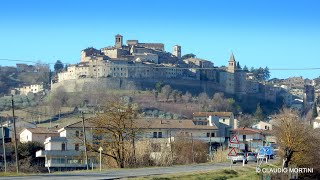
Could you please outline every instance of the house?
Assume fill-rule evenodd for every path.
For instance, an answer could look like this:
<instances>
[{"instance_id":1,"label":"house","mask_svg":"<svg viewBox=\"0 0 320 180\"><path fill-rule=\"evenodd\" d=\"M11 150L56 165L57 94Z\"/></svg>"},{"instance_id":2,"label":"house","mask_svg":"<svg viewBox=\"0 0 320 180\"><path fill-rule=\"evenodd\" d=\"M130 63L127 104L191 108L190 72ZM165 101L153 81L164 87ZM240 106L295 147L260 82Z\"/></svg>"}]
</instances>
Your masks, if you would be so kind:
<instances>
[{"instance_id":1,"label":"house","mask_svg":"<svg viewBox=\"0 0 320 180\"><path fill-rule=\"evenodd\" d=\"M52 171L59 170L67 170L86 169L86 163L82 153L83 153L84 149L83 142L83 135L81 121L78 123L71 124L65 127L58 130L57 136L47 137L44 142L45 149L36 152L36 157L45 157L45 167ZM88 143L92 142L92 129L88 129L86 132L87 141ZM89 158L89 163L90 167L95 166L93 164L94 160Z\"/></svg>"},{"instance_id":2,"label":"house","mask_svg":"<svg viewBox=\"0 0 320 180\"><path fill-rule=\"evenodd\" d=\"M219 143L221 139L216 136L218 130L216 126L209 126L195 125L193 120L178 120L156 119L136 119L136 127L141 131L137 136L137 144L144 141L148 141L152 146L157 147L151 156L156 157L157 153L161 153L170 147L170 144L174 139L182 134L187 137L202 141L211 145L215 142ZM63 128L58 130L59 136L46 138L44 142L45 146L45 150L36 151L36 157L45 157L45 166L52 170L78 169L82 169L86 167L85 159L82 153L84 152L83 139L83 128L82 123L81 121L71 124ZM96 127L95 124L90 122L90 119L85 121L87 143L93 143L94 139L94 131ZM95 157L89 157L89 166L95 166Z\"/></svg>"},{"instance_id":3,"label":"house","mask_svg":"<svg viewBox=\"0 0 320 180\"><path fill-rule=\"evenodd\" d=\"M83 153L77 149L72 149L74 148L68 146L68 139L65 137L59 137L57 136L53 137L47 137L44 143L45 145L45 150L40 150L36 152L36 157L45 157L45 167L47 167L49 171L62 170L71 170L82 169L86 168L86 164L81 155Z\"/></svg>"},{"instance_id":4,"label":"house","mask_svg":"<svg viewBox=\"0 0 320 180\"><path fill-rule=\"evenodd\" d=\"M34 128L26 128L20 132L20 142L24 143L29 142L37 142L44 143L47 138L50 137L59 136L57 129L51 129L43 127L38 127Z\"/></svg>"},{"instance_id":5,"label":"house","mask_svg":"<svg viewBox=\"0 0 320 180\"><path fill-rule=\"evenodd\" d=\"M10 142L11 142L11 136L10 129L7 127L3 127L3 125L0 129L0 144L2 144L2 138L4 138L5 143Z\"/></svg>"},{"instance_id":6,"label":"house","mask_svg":"<svg viewBox=\"0 0 320 180\"><path fill-rule=\"evenodd\" d=\"M218 136L224 139L225 143L230 137L230 130L235 129L237 126L237 120L233 118L235 117L234 116L232 112L194 112L193 115L193 120L196 125L200 125L215 126L218 128Z\"/></svg>"},{"instance_id":7,"label":"house","mask_svg":"<svg viewBox=\"0 0 320 180\"><path fill-rule=\"evenodd\" d=\"M250 128L243 127L239 127L239 128L232 130L232 134L237 136L238 139L241 144L244 144L244 150L249 151L257 151L258 147L260 146L264 146L265 142L265 135L262 130L258 130Z\"/></svg>"},{"instance_id":8,"label":"house","mask_svg":"<svg viewBox=\"0 0 320 180\"><path fill-rule=\"evenodd\" d=\"M264 130L272 130L272 124L271 124L267 122L261 121L258 123L253 125L252 127L253 129Z\"/></svg>"},{"instance_id":9,"label":"house","mask_svg":"<svg viewBox=\"0 0 320 180\"><path fill-rule=\"evenodd\" d=\"M24 86L20 88L16 88L16 91L17 89L20 93L20 95L28 95L28 93L38 93L44 91L43 84L33 84L29 86Z\"/></svg>"}]
</instances>

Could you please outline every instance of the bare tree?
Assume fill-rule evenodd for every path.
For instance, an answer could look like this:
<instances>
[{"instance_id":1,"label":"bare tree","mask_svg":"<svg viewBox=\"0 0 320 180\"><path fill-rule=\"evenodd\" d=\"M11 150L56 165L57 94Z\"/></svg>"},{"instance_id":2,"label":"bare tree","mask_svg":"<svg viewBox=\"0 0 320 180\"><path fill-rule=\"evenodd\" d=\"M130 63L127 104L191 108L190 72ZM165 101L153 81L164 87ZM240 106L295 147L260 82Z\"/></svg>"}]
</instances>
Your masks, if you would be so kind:
<instances>
[{"instance_id":1,"label":"bare tree","mask_svg":"<svg viewBox=\"0 0 320 180\"><path fill-rule=\"evenodd\" d=\"M161 92L165 95L166 100L167 102L172 92L172 89L170 85L166 85L162 88Z\"/></svg>"},{"instance_id":2,"label":"bare tree","mask_svg":"<svg viewBox=\"0 0 320 180\"><path fill-rule=\"evenodd\" d=\"M239 122L239 126L242 127L251 127L255 121L251 115L249 114L242 114L237 117L237 118Z\"/></svg>"},{"instance_id":3,"label":"bare tree","mask_svg":"<svg viewBox=\"0 0 320 180\"><path fill-rule=\"evenodd\" d=\"M184 96L185 96L185 101L186 103L190 103L192 100L192 94L187 91Z\"/></svg>"},{"instance_id":4,"label":"bare tree","mask_svg":"<svg viewBox=\"0 0 320 180\"><path fill-rule=\"evenodd\" d=\"M273 117L274 119L273 133L276 138L282 153L280 154L283 160L283 167L289 167L290 164L294 164L300 167L306 165L310 164L313 160L315 158L319 160L319 156L314 158L313 149L316 149L316 145L319 141L315 138L313 129L308 126L301 121L301 119L296 111L289 109L282 109L281 112Z\"/></svg>"},{"instance_id":5,"label":"bare tree","mask_svg":"<svg viewBox=\"0 0 320 180\"><path fill-rule=\"evenodd\" d=\"M135 120L137 113L137 109L134 105L126 103L122 103L121 101L114 101L112 102L108 102L105 108L105 113L99 115L95 118L91 119L90 123L94 124L96 128L93 132L95 139L96 143L91 144L90 150L97 152L100 146L103 147L106 156L110 157L116 161L118 167L122 168L126 167L128 157L135 157L134 151L130 151L135 148L135 142L139 129ZM133 152L133 154L129 154L128 152Z\"/></svg>"},{"instance_id":6,"label":"bare tree","mask_svg":"<svg viewBox=\"0 0 320 180\"><path fill-rule=\"evenodd\" d=\"M178 90L173 90L172 93L173 100L176 104L177 101L177 97L178 99L179 94Z\"/></svg>"},{"instance_id":7,"label":"bare tree","mask_svg":"<svg viewBox=\"0 0 320 180\"><path fill-rule=\"evenodd\" d=\"M53 91L49 98L49 105L54 113L56 114L57 112L61 110L61 107L66 106L69 98L68 94L64 88L65 87L59 87L54 91Z\"/></svg>"},{"instance_id":8,"label":"bare tree","mask_svg":"<svg viewBox=\"0 0 320 180\"><path fill-rule=\"evenodd\" d=\"M208 95L204 92L203 92L199 94L198 97L198 103L200 103L202 108L206 110L208 109L209 105L209 99Z\"/></svg>"},{"instance_id":9,"label":"bare tree","mask_svg":"<svg viewBox=\"0 0 320 180\"><path fill-rule=\"evenodd\" d=\"M228 99L225 98L223 93L215 93L212 99L211 105L212 111L231 111L232 109L232 103L235 102Z\"/></svg>"},{"instance_id":10,"label":"bare tree","mask_svg":"<svg viewBox=\"0 0 320 180\"><path fill-rule=\"evenodd\" d=\"M185 132L181 132L177 134L176 135L175 139L172 143L172 147L174 156L174 164L183 164L198 163L202 163L207 161L208 153L208 145L205 143L201 141L193 139L192 135L190 134L186 134Z\"/></svg>"}]
</instances>

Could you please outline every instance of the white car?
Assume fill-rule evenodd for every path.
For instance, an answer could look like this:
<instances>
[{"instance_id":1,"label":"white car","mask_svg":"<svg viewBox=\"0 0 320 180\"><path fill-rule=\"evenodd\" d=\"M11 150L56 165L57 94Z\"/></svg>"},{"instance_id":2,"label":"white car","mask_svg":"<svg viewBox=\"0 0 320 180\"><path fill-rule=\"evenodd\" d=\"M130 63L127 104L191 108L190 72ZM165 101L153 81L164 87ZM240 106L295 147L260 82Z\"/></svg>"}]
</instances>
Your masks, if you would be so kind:
<instances>
[{"instance_id":1,"label":"white car","mask_svg":"<svg viewBox=\"0 0 320 180\"><path fill-rule=\"evenodd\" d=\"M232 158L232 163L235 164L237 163L235 162L241 162L245 161L245 164L247 164L247 159L245 155L245 153L237 153L237 155Z\"/></svg>"}]
</instances>

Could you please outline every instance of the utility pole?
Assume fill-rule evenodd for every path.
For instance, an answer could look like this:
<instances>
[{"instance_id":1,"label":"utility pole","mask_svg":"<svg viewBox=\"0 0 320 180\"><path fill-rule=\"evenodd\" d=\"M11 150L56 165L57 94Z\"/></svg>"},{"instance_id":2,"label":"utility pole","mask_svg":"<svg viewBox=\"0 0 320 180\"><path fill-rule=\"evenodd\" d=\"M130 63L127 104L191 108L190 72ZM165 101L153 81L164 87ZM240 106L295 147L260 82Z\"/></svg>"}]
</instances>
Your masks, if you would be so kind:
<instances>
[{"instance_id":1,"label":"utility pole","mask_svg":"<svg viewBox=\"0 0 320 180\"><path fill-rule=\"evenodd\" d=\"M86 134L84 120L84 116L83 112L81 112L82 116L82 120L83 134L84 147L85 153L86 164L87 170L89 170L88 159L88 157L86 145Z\"/></svg>"},{"instance_id":2,"label":"utility pole","mask_svg":"<svg viewBox=\"0 0 320 180\"><path fill-rule=\"evenodd\" d=\"M210 157L210 161L212 161L212 152L211 149L212 151L212 147L211 138L212 134L210 131L209 134L210 132L209 137L209 151Z\"/></svg>"},{"instance_id":3,"label":"utility pole","mask_svg":"<svg viewBox=\"0 0 320 180\"><path fill-rule=\"evenodd\" d=\"M191 134L192 148L192 161L194 164L194 147L193 136L191 132Z\"/></svg>"},{"instance_id":4,"label":"utility pole","mask_svg":"<svg viewBox=\"0 0 320 180\"><path fill-rule=\"evenodd\" d=\"M13 94L12 96L12 113L13 121L14 135L15 151L16 166L16 170L18 174L19 172L19 161L18 157L17 144L17 140L16 135L17 137L16 132L16 122L14 112L14 105Z\"/></svg>"},{"instance_id":5,"label":"utility pole","mask_svg":"<svg viewBox=\"0 0 320 180\"><path fill-rule=\"evenodd\" d=\"M3 121L1 121L2 134L2 138L3 152L4 167L5 172L7 172L7 169L6 156L5 141L4 137L5 138L4 132Z\"/></svg>"}]
</instances>

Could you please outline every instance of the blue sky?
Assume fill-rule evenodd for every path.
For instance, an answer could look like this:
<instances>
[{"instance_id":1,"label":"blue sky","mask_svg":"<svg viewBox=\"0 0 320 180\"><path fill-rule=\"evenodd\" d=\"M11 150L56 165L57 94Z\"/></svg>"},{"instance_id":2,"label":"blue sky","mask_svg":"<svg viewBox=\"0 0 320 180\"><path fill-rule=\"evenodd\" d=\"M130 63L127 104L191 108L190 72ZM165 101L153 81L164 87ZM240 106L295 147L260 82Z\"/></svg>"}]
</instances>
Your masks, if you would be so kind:
<instances>
[{"instance_id":1,"label":"blue sky","mask_svg":"<svg viewBox=\"0 0 320 180\"><path fill-rule=\"evenodd\" d=\"M265 0L208 0L186 1L178 0L172 1L168 0L158 1L143 0L129 1L125 0L119 1L76 1L54 0L50 1L30 0L26 1L8 0L0 2L0 59L18 59L53 63L58 59L65 63L74 63L79 62L81 49L91 46L100 48L114 44L114 35L119 33L124 36L124 40L131 39L137 39L142 42L163 42L167 51L171 51L173 45L178 44L182 46L182 54L193 53L198 57L213 61L217 66L226 65L232 51L235 55L236 60L249 67L290 68L299 68L320 67L319 61L320 43L320 2L316 0L293 1ZM285 78L291 76L299 76L314 78L320 76L320 69L310 71L271 71L272 77ZM0 61L1 65L14 65L16 62Z\"/></svg>"}]
</instances>

